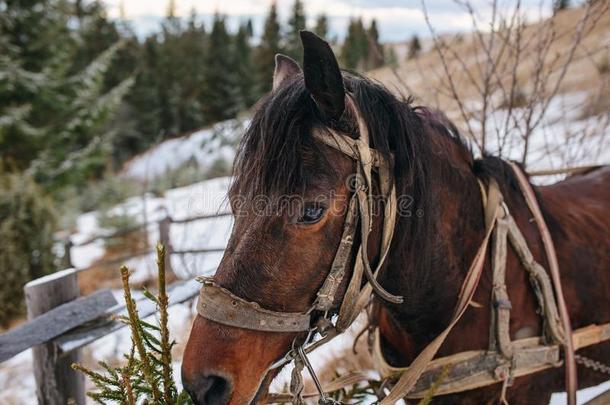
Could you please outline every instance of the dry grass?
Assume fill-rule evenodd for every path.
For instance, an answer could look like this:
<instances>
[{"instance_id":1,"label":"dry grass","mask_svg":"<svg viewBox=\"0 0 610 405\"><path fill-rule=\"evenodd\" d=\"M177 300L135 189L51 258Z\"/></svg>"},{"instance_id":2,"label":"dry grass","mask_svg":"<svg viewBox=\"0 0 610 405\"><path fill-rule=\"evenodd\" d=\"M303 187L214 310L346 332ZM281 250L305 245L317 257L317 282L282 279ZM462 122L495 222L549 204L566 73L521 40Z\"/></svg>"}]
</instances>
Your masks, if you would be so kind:
<instances>
[{"instance_id":1,"label":"dry grass","mask_svg":"<svg viewBox=\"0 0 610 405\"><path fill-rule=\"evenodd\" d=\"M567 58L578 23L583 16L584 9L578 8L564 11L542 22L523 26L521 42L522 51L517 61L514 49L515 37L508 39L508 46L503 48L497 45L492 54L498 64L496 72L500 81L508 88L513 75L524 93L531 95L534 77L538 68L537 60L541 45L546 45L542 75L546 81L552 83L556 81ZM414 95L418 103L438 108L447 113L450 118L458 122L462 121L454 95L447 89L447 75L437 51L433 47L414 60L402 62L395 72L388 66L368 73L399 93ZM579 91L596 92L601 76L599 65L610 49L610 13L607 9L608 2L598 2L600 8L605 5L603 11L591 10L592 15L584 28L582 40L576 49L573 58L557 91L563 93ZM499 29L493 33L465 34L438 36L441 47L448 49L446 61L457 92L463 100L480 100L479 87L483 85L486 54L482 43L489 44L492 34L497 44L506 40L503 31ZM554 36L543 41L543 35L552 31Z\"/></svg>"}]
</instances>

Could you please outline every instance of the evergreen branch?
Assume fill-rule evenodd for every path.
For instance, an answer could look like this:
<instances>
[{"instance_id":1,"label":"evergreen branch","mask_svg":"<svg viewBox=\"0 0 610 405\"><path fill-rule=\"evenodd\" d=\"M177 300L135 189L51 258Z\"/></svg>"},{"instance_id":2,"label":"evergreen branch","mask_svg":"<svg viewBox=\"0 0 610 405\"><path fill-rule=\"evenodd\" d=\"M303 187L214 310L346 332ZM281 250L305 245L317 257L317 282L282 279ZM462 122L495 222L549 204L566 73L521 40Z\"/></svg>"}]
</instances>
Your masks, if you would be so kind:
<instances>
[{"instance_id":1,"label":"evergreen branch","mask_svg":"<svg viewBox=\"0 0 610 405\"><path fill-rule=\"evenodd\" d=\"M129 269L124 265L121 269L121 274L123 283L124 293L126 305L130 320L130 324L133 340L139 356L145 380L150 386L153 399L157 403L160 399L160 394L153 378L153 370L152 368L142 340L142 328L139 323L139 318L135 302L132 298L129 283Z\"/></svg>"},{"instance_id":2,"label":"evergreen branch","mask_svg":"<svg viewBox=\"0 0 610 405\"><path fill-rule=\"evenodd\" d=\"M166 290L165 266L166 252L165 247L159 242L157 246L158 286L158 295L157 299L160 315L160 321L159 323L161 335L161 356L163 372L163 379L164 391L163 395L167 404L171 403L170 399L172 396L172 389L173 385L171 363L171 344L169 339L168 318L168 313L169 299Z\"/></svg>"},{"instance_id":3,"label":"evergreen branch","mask_svg":"<svg viewBox=\"0 0 610 405\"><path fill-rule=\"evenodd\" d=\"M126 393L126 397L128 405L135 405L136 401L133 391L132 386L131 380L133 368L134 359L135 351L135 346L132 340L132 345L130 353L128 357L128 362L126 366L122 370L122 378Z\"/></svg>"},{"instance_id":4,"label":"evergreen branch","mask_svg":"<svg viewBox=\"0 0 610 405\"><path fill-rule=\"evenodd\" d=\"M192 405L192 401L185 391L179 393L173 380L171 349L175 343L171 340L168 324L168 313L169 299L165 285L165 269L163 265L165 258L165 250L159 244L158 252L159 277L158 275L159 289L158 296L152 296L152 301L156 303L161 315L157 325L139 319L138 312L129 287L129 273L127 267L122 267L121 271L127 312L128 316L120 319L130 327L132 342L130 352L122 355L127 363L120 367L113 367L102 361L98 363L103 372L95 372L79 365L72 366L87 375L100 391L87 393L90 398L97 403L104 404L111 402L123 405L134 405L140 403L149 403L157 405Z\"/></svg>"}]
</instances>

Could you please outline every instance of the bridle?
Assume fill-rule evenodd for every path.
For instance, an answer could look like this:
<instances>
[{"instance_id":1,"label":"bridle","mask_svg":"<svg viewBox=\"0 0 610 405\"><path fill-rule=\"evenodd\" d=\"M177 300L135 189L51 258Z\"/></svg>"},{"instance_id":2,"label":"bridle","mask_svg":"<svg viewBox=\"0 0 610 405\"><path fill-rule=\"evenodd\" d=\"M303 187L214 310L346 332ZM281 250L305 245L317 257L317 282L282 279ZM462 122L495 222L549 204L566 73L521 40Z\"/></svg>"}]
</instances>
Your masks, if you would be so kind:
<instances>
[{"instance_id":1,"label":"bridle","mask_svg":"<svg viewBox=\"0 0 610 405\"><path fill-rule=\"evenodd\" d=\"M202 317L225 325L247 329L271 332L308 332L306 343L318 332L323 337L304 348L295 348L269 368L274 369L298 358L307 365L305 355L345 331L368 304L373 292L382 299L395 304L402 303L402 297L390 294L375 280L387 257L394 234L397 211L396 189L393 173L393 158L387 159L378 151L370 147L368 128L351 96L346 96L346 107L351 109L358 123L359 137L355 139L329 128L314 130L315 139L345 154L356 162L356 169L353 178L353 193L349 202L340 242L329 272L309 310L303 313L280 312L263 309L257 303L247 301L215 283L211 277L199 277L202 284L197 310ZM368 255L368 241L372 228L372 207L374 183L373 172L377 173L379 191L384 198L383 219L380 248L381 255L373 270ZM350 278L335 321L331 316L337 293L348 272L359 222L361 231L360 240Z\"/></svg>"},{"instance_id":2,"label":"bridle","mask_svg":"<svg viewBox=\"0 0 610 405\"><path fill-rule=\"evenodd\" d=\"M356 116L360 137L354 139L331 128L313 131L315 139L347 155L356 162L354 189L350 199L340 242L329 272L309 310L301 313L271 311L237 296L218 285L209 277L201 277L202 285L197 310L202 317L229 326L265 332L308 332L303 344L298 344L295 337L292 349L281 359L268 368L268 372L294 360L295 364L291 384L293 403L301 403L303 386L300 371L307 366L319 393L319 404L336 404L334 400L327 397L307 358L307 354L344 332L371 301L373 293L383 300L397 304L402 303L402 297L389 294L377 281L377 276L387 257L394 233L397 213L396 187L393 172L393 158L386 159L380 152L370 147L368 128L354 101L348 94L345 104ZM498 337L498 352L508 358L512 356L508 334L509 303L503 282L506 243L498 248L498 232L507 237L506 224L513 220L512 237L520 234L504 201L498 185L494 179L489 179L486 186L479 179L484 207L485 230L483 239L465 276L453 315L446 329L433 339L406 369L400 369L401 376L379 405L390 405L409 394L426 371L443 342L471 303L482 273L489 244L495 229L494 253L502 258L493 262L494 279L503 280L494 290L497 320L492 328ZM554 309L550 315L543 315L554 331L552 343L565 345L566 349L566 365L574 368L569 320L562 310L558 317L556 307L565 307L557 270L551 268L555 297L549 283L547 294L541 294L540 303L542 307ZM372 230L373 172L377 173L379 191L384 199L383 219L380 248L380 257L373 271L367 253L369 235ZM332 314L338 291L349 269L359 223L361 233L351 276L340 304L336 319ZM513 164L513 170L517 173L523 193L533 195L531 188L518 167ZM513 243L514 247L527 257L531 266L533 259L524 238L521 243ZM569 376L567 387L572 398L577 382ZM535 218L542 233L546 227L542 218ZM529 198L528 205L534 213L537 203ZM503 393L509 380L507 376L499 381L504 381ZM322 338L313 340L317 332ZM547 250L547 257L556 253Z\"/></svg>"}]
</instances>

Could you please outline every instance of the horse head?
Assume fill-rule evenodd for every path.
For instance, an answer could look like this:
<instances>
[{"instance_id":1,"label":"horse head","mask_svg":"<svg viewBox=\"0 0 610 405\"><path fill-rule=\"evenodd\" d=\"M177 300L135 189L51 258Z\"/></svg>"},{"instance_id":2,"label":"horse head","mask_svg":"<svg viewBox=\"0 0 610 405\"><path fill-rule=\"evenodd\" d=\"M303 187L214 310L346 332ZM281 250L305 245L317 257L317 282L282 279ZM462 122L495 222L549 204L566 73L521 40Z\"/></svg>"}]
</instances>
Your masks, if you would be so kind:
<instances>
[{"instance_id":1,"label":"horse head","mask_svg":"<svg viewBox=\"0 0 610 405\"><path fill-rule=\"evenodd\" d=\"M272 92L261 101L240 145L234 169L234 180L228 194L235 218L234 227L223 258L214 277L206 281L184 355L182 373L184 384L197 404L245 404L263 401L270 383L279 370L272 365L306 341L321 319L329 319L340 310L347 290L351 291L350 305L367 281L375 287L375 292L391 301L400 302L397 286L388 286L390 293L377 284L370 268L379 270L392 241L396 213L387 211L389 197L392 207L405 217L418 219L412 212L412 198L421 188L413 167L418 146L404 135L420 127L414 113L381 86L351 73L342 72L330 46L312 33L303 31L301 35L304 51L303 69L287 56L277 55ZM396 192L409 188L409 199L396 202ZM357 261L364 263L356 277L353 268Z\"/></svg>"}]
</instances>

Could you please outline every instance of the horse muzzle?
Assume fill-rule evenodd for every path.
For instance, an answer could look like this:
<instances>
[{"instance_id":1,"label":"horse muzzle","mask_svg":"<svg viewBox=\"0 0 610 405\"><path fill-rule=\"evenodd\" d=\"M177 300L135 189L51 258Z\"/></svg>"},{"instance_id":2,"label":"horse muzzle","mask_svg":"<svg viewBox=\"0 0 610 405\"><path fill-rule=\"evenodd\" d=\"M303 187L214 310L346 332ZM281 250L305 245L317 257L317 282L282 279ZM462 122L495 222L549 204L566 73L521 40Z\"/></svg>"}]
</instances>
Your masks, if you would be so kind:
<instances>
[{"instance_id":1,"label":"horse muzzle","mask_svg":"<svg viewBox=\"0 0 610 405\"><path fill-rule=\"evenodd\" d=\"M264 384L270 366L288 351L296 334L259 331L251 330L225 325L197 316L194 321L190 336L184 352L182 367L182 377L183 385L196 404L233 405L244 405L256 402L261 395L261 388Z\"/></svg>"},{"instance_id":2,"label":"horse muzzle","mask_svg":"<svg viewBox=\"0 0 610 405\"><path fill-rule=\"evenodd\" d=\"M183 375L182 381L185 389L189 394L196 405L227 404L232 390L230 380L224 377L215 375L206 375L200 374L193 377L184 377Z\"/></svg>"}]
</instances>

